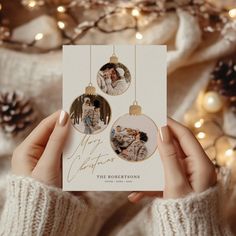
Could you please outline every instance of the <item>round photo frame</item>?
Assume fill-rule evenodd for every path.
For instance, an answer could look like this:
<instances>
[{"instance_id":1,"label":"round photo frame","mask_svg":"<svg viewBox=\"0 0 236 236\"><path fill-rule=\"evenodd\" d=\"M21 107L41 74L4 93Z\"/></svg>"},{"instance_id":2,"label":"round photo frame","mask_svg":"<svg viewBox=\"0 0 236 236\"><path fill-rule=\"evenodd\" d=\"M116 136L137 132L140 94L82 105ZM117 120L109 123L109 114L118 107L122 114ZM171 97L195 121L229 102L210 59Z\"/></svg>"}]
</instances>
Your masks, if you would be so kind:
<instances>
[{"instance_id":1,"label":"round photo frame","mask_svg":"<svg viewBox=\"0 0 236 236\"><path fill-rule=\"evenodd\" d=\"M108 62L110 63L107 63L101 67L97 74L97 84L101 91L108 95L114 96L118 96L123 94L129 89L131 82L131 75L129 69L123 64L119 62L117 63Z\"/></svg>"},{"instance_id":2,"label":"round photo frame","mask_svg":"<svg viewBox=\"0 0 236 236\"><path fill-rule=\"evenodd\" d=\"M138 162L146 160L152 156L155 152L157 148L157 141L158 129L154 121L147 116L143 114L135 116L136 115L125 114L117 119L112 126L110 133L110 140L111 146L114 152L122 159L131 162Z\"/></svg>"},{"instance_id":3,"label":"round photo frame","mask_svg":"<svg viewBox=\"0 0 236 236\"><path fill-rule=\"evenodd\" d=\"M107 100L103 97L99 95L93 95L83 94L79 96L72 102L70 109L70 117L71 123L74 128L81 133L86 134L96 134L101 132L106 129L111 119L111 109L110 105Z\"/></svg>"}]
</instances>

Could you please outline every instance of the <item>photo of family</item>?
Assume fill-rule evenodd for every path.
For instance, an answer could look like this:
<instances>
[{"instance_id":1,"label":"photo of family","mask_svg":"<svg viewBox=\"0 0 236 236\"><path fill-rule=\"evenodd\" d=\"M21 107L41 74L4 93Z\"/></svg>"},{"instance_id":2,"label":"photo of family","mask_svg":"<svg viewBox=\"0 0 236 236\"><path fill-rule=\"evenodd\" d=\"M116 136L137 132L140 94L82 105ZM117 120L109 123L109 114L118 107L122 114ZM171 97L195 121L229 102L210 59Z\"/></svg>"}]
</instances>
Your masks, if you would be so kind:
<instances>
[{"instance_id":1,"label":"photo of family","mask_svg":"<svg viewBox=\"0 0 236 236\"><path fill-rule=\"evenodd\" d=\"M80 132L86 134L96 134L100 132L106 128L110 121L111 115L111 110L110 106L106 100L102 97L98 95L88 95L84 94L75 99L71 106L70 111L70 117L73 127Z\"/></svg>"},{"instance_id":2,"label":"photo of family","mask_svg":"<svg viewBox=\"0 0 236 236\"><path fill-rule=\"evenodd\" d=\"M150 157L155 151L157 146L156 142L157 138L157 128L153 121L148 118L147 116L143 115L135 116L131 116L127 114L118 119L113 126L111 132L110 137L111 141L111 145L116 154L123 159L129 161L136 162L144 160Z\"/></svg>"},{"instance_id":3,"label":"photo of family","mask_svg":"<svg viewBox=\"0 0 236 236\"><path fill-rule=\"evenodd\" d=\"M129 71L126 66L125 66L121 63L115 63L117 64L112 63L108 63L103 66L102 66L97 75L97 81L98 85L103 92L109 95L113 95L114 96L123 94L129 87L131 82L131 76Z\"/></svg>"}]
</instances>

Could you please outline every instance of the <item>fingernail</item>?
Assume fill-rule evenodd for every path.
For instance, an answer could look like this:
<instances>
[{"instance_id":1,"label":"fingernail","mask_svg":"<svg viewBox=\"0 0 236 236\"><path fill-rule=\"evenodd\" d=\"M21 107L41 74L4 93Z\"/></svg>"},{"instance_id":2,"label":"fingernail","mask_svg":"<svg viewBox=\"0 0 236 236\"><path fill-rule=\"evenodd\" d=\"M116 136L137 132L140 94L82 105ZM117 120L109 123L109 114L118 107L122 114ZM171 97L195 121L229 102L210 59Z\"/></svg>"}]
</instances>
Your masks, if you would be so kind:
<instances>
[{"instance_id":1,"label":"fingernail","mask_svg":"<svg viewBox=\"0 0 236 236\"><path fill-rule=\"evenodd\" d=\"M64 126L66 123L68 119L68 114L64 111L62 109L59 117L59 125Z\"/></svg>"},{"instance_id":2,"label":"fingernail","mask_svg":"<svg viewBox=\"0 0 236 236\"><path fill-rule=\"evenodd\" d=\"M160 128L159 127L159 131L160 137L163 143L164 142L170 142L171 138L170 131L168 127L169 126L164 126Z\"/></svg>"},{"instance_id":3,"label":"fingernail","mask_svg":"<svg viewBox=\"0 0 236 236\"><path fill-rule=\"evenodd\" d=\"M137 196L138 192L133 192L129 194L128 197L129 198L135 198L133 197Z\"/></svg>"},{"instance_id":4,"label":"fingernail","mask_svg":"<svg viewBox=\"0 0 236 236\"><path fill-rule=\"evenodd\" d=\"M132 202L135 202L133 203L137 202L142 199L144 194L141 192L132 192L132 193L128 195L128 199Z\"/></svg>"}]
</instances>

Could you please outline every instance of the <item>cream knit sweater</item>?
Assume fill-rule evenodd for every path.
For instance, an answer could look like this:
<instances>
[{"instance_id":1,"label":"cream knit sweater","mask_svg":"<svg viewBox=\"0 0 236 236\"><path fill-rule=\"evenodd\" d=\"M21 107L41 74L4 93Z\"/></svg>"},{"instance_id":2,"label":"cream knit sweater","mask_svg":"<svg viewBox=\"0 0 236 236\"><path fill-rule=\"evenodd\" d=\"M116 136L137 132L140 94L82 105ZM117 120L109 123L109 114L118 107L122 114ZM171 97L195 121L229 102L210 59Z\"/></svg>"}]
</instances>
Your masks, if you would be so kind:
<instances>
[{"instance_id":1,"label":"cream knit sweater","mask_svg":"<svg viewBox=\"0 0 236 236\"><path fill-rule=\"evenodd\" d=\"M83 193L79 197L67 192L63 192L59 189L47 186L28 177L12 176L8 176L7 185L6 200L1 217L0 226L0 236L20 236L43 235L58 236L63 235L90 236L97 235L104 236L109 235L122 236L179 235L192 235L207 236L232 235L227 228L223 226L218 208L219 204L218 187L212 188L200 194L192 194L182 199L168 200L163 200L156 198L147 200L135 205L127 202L127 198L128 192L91 192Z\"/></svg>"}]
</instances>

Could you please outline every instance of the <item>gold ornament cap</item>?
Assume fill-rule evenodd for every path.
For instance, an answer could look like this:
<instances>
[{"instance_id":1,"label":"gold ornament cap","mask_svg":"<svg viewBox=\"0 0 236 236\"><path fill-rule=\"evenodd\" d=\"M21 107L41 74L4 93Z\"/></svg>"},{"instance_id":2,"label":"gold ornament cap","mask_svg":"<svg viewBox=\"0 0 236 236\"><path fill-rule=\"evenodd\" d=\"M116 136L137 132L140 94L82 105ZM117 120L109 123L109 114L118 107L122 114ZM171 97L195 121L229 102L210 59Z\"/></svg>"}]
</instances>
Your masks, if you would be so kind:
<instances>
[{"instance_id":1,"label":"gold ornament cap","mask_svg":"<svg viewBox=\"0 0 236 236\"><path fill-rule=\"evenodd\" d=\"M117 64L118 62L118 58L114 53L110 58L110 63L112 63Z\"/></svg>"},{"instance_id":2,"label":"gold ornament cap","mask_svg":"<svg viewBox=\"0 0 236 236\"><path fill-rule=\"evenodd\" d=\"M137 102L133 102L135 103L129 107L129 114L132 115L141 115L142 113L142 109L140 105L139 106Z\"/></svg>"},{"instance_id":3,"label":"gold ornament cap","mask_svg":"<svg viewBox=\"0 0 236 236\"><path fill-rule=\"evenodd\" d=\"M96 89L93 85L92 87L92 84L88 84L90 85L86 87L85 90L85 94L90 95L95 95L96 93Z\"/></svg>"}]
</instances>

